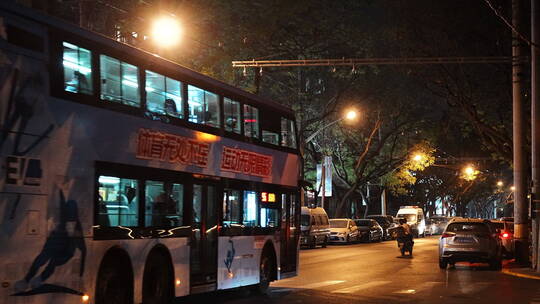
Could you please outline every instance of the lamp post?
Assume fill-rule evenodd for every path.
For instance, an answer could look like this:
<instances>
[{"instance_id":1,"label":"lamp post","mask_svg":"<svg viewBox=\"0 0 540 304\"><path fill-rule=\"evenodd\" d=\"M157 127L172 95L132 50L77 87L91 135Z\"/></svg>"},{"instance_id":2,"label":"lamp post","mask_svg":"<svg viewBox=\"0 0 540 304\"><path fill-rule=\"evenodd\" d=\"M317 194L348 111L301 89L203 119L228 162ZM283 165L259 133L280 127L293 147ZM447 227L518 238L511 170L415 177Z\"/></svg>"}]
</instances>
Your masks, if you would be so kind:
<instances>
[{"instance_id":1,"label":"lamp post","mask_svg":"<svg viewBox=\"0 0 540 304\"><path fill-rule=\"evenodd\" d=\"M334 125L343 120L347 120L352 121L356 119L358 115L355 110L351 109L346 112L344 116L325 125L317 130L312 134L305 140L304 145L306 145L316 137L320 133L324 130L333 125ZM321 168L321 185L322 189L321 206L324 210L325 198L325 193L326 183L325 185L326 177L326 165L327 165L324 159ZM301 154L304 158L303 148Z\"/></svg>"},{"instance_id":2,"label":"lamp post","mask_svg":"<svg viewBox=\"0 0 540 304\"><path fill-rule=\"evenodd\" d=\"M309 143L312 140L322 131L331 126L341 121L346 119L351 121L356 119L357 115L358 116L356 111L354 110L348 110L344 116L340 118L325 125L321 128L317 130L306 139L305 144Z\"/></svg>"}]
</instances>

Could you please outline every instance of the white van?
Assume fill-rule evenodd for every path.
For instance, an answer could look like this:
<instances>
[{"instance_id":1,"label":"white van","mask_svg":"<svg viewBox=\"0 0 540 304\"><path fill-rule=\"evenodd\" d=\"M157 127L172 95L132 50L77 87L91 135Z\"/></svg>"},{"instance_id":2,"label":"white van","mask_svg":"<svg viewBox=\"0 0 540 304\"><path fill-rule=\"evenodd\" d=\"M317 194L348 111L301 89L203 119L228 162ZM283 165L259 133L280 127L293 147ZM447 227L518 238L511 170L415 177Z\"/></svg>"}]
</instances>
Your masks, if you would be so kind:
<instances>
[{"instance_id":1,"label":"white van","mask_svg":"<svg viewBox=\"0 0 540 304\"><path fill-rule=\"evenodd\" d=\"M323 208L319 207L314 208L302 207L301 212L301 240L300 244L304 246L309 246L310 248L314 248L320 244L324 248L327 244L329 240L330 234L329 222L327 213Z\"/></svg>"},{"instance_id":2,"label":"white van","mask_svg":"<svg viewBox=\"0 0 540 304\"><path fill-rule=\"evenodd\" d=\"M416 237L420 236L425 237L425 232L426 226L424 214L423 209L418 206L401 206L397 213L397 218L404 218L407 220L407 224L411 226L413 233Z\"/></svg>"}]
</instances>

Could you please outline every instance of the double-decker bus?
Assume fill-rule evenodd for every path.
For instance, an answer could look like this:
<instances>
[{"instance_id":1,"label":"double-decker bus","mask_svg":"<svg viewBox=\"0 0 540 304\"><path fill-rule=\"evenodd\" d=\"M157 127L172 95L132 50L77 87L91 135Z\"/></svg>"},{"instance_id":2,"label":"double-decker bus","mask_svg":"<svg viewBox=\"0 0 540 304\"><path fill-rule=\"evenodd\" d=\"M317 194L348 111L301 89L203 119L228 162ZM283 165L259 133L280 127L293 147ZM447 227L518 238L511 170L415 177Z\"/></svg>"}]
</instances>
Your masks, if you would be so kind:
<instances>
[{"instance_id":1,"label":"double-decker bus","mask_svg":"<svg viewBox=\"0 0 540 304\"><path fill-rule=\"evenodd\" d=\"M296 275L298 271L299 225L301 190L298 184L301 162L296 139L294 113L288 108L200 74L154 55L12 3L0 2L0 9L0 242L0 303L169 303L174 297L246 286L265 291L271 281Z\"/></svg>"}]
</instances>

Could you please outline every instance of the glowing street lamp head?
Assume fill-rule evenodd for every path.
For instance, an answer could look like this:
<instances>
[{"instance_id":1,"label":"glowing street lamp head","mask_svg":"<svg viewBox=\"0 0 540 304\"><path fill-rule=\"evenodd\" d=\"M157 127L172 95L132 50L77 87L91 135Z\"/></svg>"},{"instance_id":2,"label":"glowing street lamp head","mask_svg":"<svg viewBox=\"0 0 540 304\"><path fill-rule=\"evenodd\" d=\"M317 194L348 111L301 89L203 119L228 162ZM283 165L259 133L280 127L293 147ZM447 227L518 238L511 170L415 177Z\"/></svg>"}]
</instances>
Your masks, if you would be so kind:
<instances>
[{"instance_id":1,"label":"glowing street lamp head","mask_svg":"<svg viewBox=\"0 0 540 304\"><path fill-rule=\"evenodd\" d=\"M152 28L152 36L155 41L161 45L166 46L170 46L174 45L179 42L182 32L178 21L170 17L161 17L154 21Z\"/></svg>"},{"instance_id":2,"label":"glowing street lamp head","mask_svg":"<svg viewBox=\"0 0 540 304\"><path fill-rule=\"evenodd\" d=\"M472 166L468 166L464 169L464 173L468 175L473 175L475 171L473 167Z\"/></svg>"},{"instance_id":3,"label":"glowing street lamp head","mask_svg":"<svg viewBox=\"0 0 540 304\"><path fill-rule=\"evenodd\" d=\"M420 154L415 154L413 158L414 161L420 162L422 160L423 156Z\"/></svg>"},{"instance_id":4,"label":"glowing street lamp head","mask_svg":"<svg viewBox=\"0 0 540 304\"><path fill-rule=\"evenodd\" d=\"M346 119L351 121L355 119L356 119L357 115L357 112L354 110L351 110L347 111L347 112L345 116Z\"/></svg>"}]
</instances>

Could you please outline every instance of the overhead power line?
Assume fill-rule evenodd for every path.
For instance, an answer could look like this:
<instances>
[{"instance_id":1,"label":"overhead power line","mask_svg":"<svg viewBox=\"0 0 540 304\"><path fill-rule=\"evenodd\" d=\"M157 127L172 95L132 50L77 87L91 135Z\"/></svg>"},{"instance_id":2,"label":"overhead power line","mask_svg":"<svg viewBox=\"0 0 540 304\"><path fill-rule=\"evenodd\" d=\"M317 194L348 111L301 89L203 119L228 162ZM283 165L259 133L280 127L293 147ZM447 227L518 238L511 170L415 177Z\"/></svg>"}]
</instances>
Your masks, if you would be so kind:
<instances>
[{"instance_id":1,"label":"overhead power line","mask_svg":"<svg viewBox=\"0 0 540 304\"><path fill-rule=\"evenodd\" d=\"M381 58L331 59L315 59L293 60L254 60L232 61L233 67L283 67L306 66L350 66L375 65L409 65L432 64L476 64L499 63L512 63L514 59L510 56L485 56L483 57L420 57L398 58ZM515 58L515 62L528 62L528 57Z\"/></svg>"}]
</instances>

